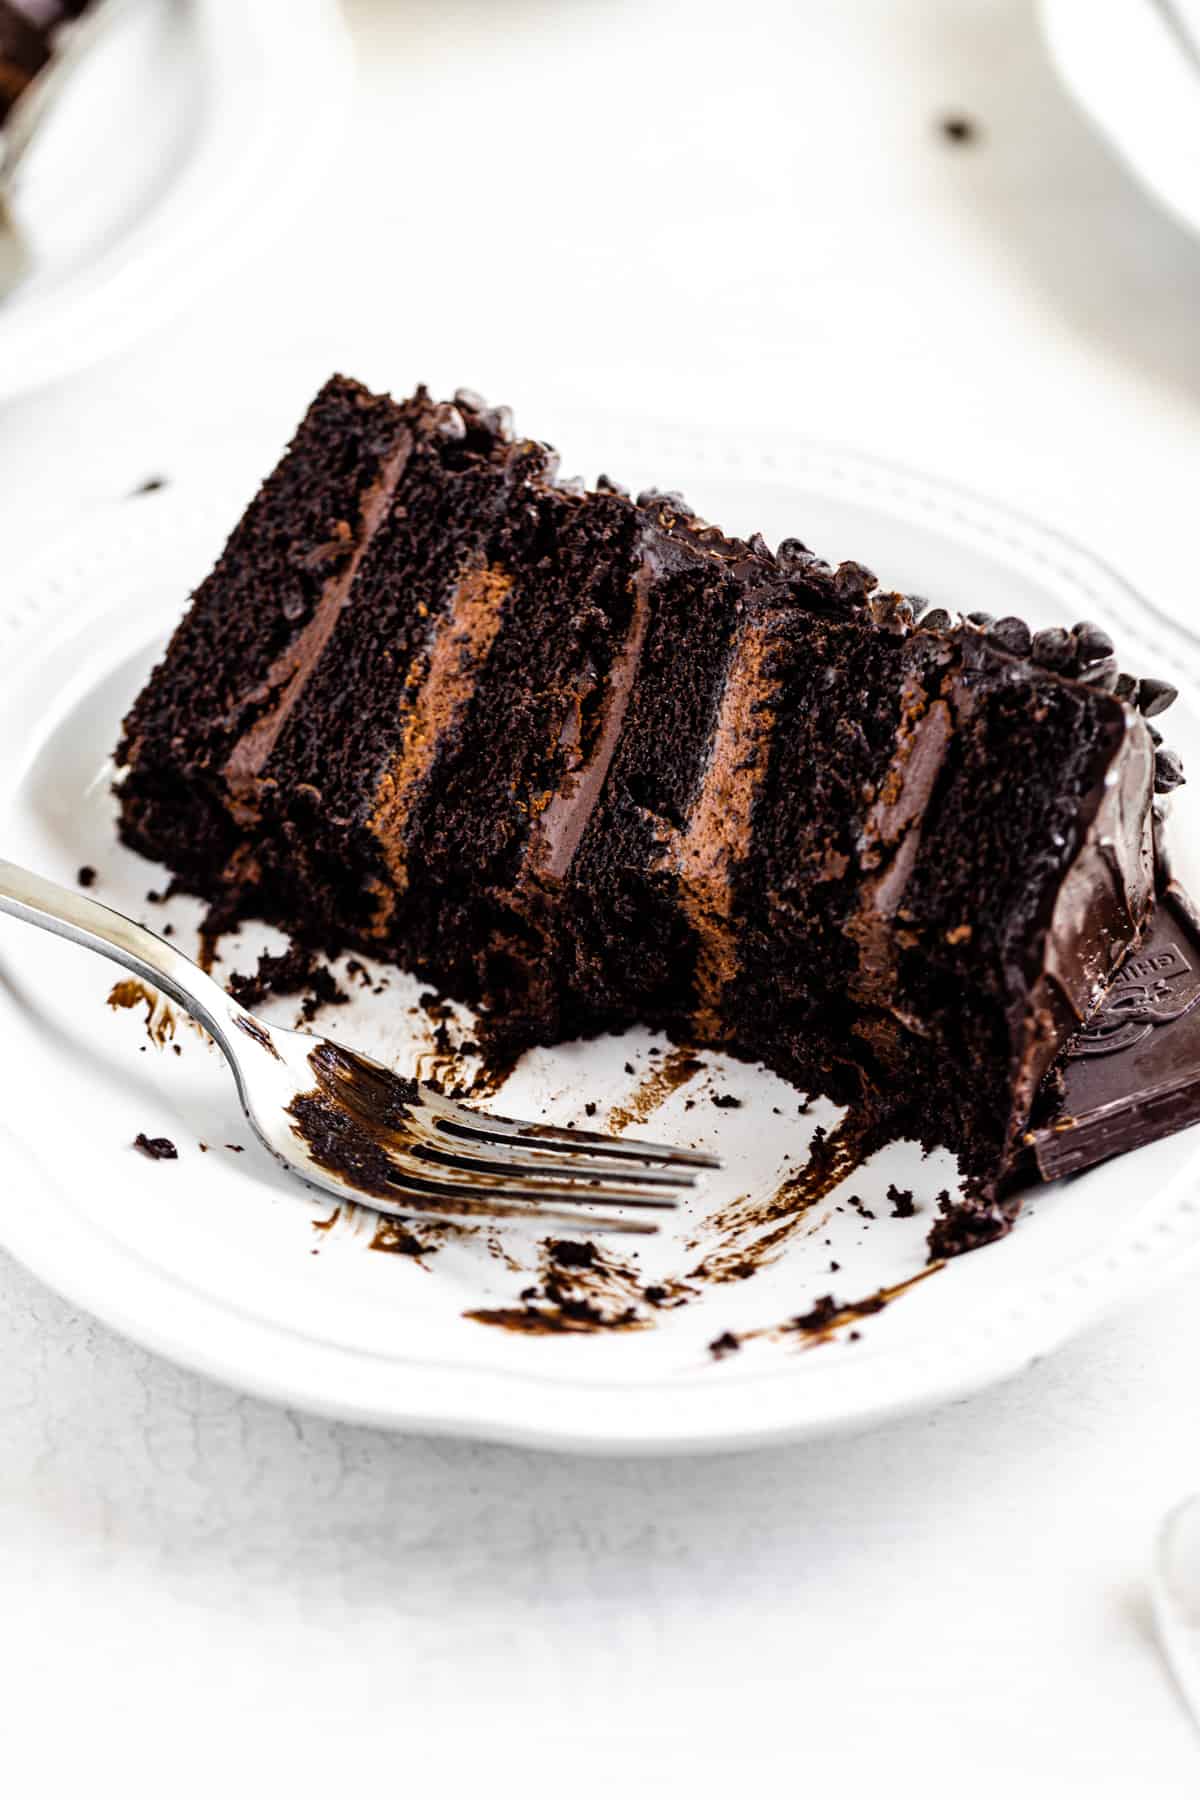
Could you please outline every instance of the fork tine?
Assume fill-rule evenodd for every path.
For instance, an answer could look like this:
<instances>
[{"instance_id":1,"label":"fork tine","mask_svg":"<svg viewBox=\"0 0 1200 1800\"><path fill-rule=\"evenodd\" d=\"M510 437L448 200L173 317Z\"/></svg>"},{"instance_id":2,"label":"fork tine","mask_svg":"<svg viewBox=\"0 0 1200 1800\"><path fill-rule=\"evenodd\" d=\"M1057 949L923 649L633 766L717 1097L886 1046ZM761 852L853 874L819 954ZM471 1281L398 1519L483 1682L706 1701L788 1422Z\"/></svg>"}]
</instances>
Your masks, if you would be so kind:
<instances>
[{"instance_id":1,"label":"fork tine","mask_svg":"<svg viewBox=\"0 0 1200 1800\"><path fill-rule=\"evenodd\" d=\"M654 1162L700 1169L720 1169L720 1159L708 1153L689 1148L621 1138L582 1130L524 1122L484 1113L460 1105L433 1091L422 1088L422 1097L438 1120L439 1130L454 1136L527 1150L535 1146L542 1151L626 1161Z\"/></svg>"},{"instance_id":2,"label":"fork tine","mask_svg":"<svg viewBox=\"0 0 1200 1800\"><path fill-rule=\"evenodd\" d=\"M672 1210L676 1203L674 1195L657 1190L648 1194L644 1189L619 1187L598 1177L585 1177L568 1185L518 1178L509 1180L503 1168L499 1173L471 1170L471 1191L483 1206L512 1202L530 1206L564 1202L576 1206L603 1204L627 1206L643 1209ZM464 1183L438 1179L429 1161L406 1149L394 1140L377 1142L378 1149L387 1161L386 1192L399 1188L416 1195L463 1204ZM361 1191L373 1193L379 1184L373 1180L370 1189L364 1185ZM358 1185L347 1179L347 1186Z\"/></svg>"},{"instance_id":3,"label":"fork tine","mask_svg":"<svg viewBox=\"0 0 1200 1800\"><path fill-rule=\"evenodd\" d=\"M531 1192L518 1187L489 1189L416 1180L399 1170L385 1193L378 1186L367 1189L314 1169L304 1175L309 1184L388 1216L448 1223L473 1223L496 1218L531 1221L537 1225L583 1230L589 1234L613 1232L652 1235L660 1229L656 1218L628 1217L595 1210L592 1203L573 1193L569 1199L546 1203L546 1190ZM640 1196L626 1203L644 1211L669 1211L672 1201L647 1201ZM596 1202L608 1201L612 1196L597 1193Z\"/></svg>"},{"instance_id":4,"label":"fork tine","mask_svg":"<svg viewBox=\"0 0 1200 1800\"><path fill-rule=\"evenodd\" d=\"M587 1184L616 1181L642 1192L651 1191L675 1194L696 1187L696 1176L689 1174L648 1171L638 1166L590 1159L573 1164L561 1163L517 1155L494 1158L478 1155L467 1147L464 1139L462 1149L454 1149L445 1144L424 1144L414 1153L433 1166L459 1170L472 1176L477 1172L517 1178Z\"/></svg>"},{"instance_id":5,"label":"fork tine","mask_svg":"<svg viewBox=\"0 0 1200 1800\"><path fill-rule=\"evenodd\" d=\"M698 1175L683 1169L666 1170L645 1168L619 1159L591 1155L572 1161L556 1161L553 1146L543 1146L538 1140L519 1150L489 1138L479 1139L441 1130L437 1124L430 1125L415 1108L406 1123L417 1145L413 1153L439 1166L458 1169L471 1174L477 1171L504 1176L519 1175L538 1179L574 1182L613 1179L625 1185L674 1191L689 1190L696 1186Z\"/></svg>"}]
</instances>

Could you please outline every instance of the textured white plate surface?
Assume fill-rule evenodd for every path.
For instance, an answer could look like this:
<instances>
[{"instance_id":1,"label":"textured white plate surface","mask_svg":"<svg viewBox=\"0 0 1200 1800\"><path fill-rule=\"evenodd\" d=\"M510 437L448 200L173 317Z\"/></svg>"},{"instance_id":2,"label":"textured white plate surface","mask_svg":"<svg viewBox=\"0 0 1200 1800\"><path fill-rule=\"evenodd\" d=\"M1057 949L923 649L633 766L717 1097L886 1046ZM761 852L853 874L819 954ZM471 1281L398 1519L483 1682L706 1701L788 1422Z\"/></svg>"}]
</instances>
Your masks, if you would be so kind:
<instances>
[{"instance_id":1,"label":"textured white plate surface","mask_svg":"<svg viewBox=\"0 0 1200 1800\"><path fill-rule=\"evenodd\" d=\"M128 5L75 74L22 160L12 202L31 253L31 275L0 302L0 398L10 397L93 363L137 340L207 289L230 280L242 263L284 228L316 190L346 108L350 87L350 52L334 0L146 0Z\"/></svg>"},{"instance_id":2,"label":"textured white plate surface","mask_svg":"<svg viewBox=\"0 0 1200 1800\"><path fill-rule=\"evenodd\" d=\"M138 1013L107 1008L112 966L8 919L0 919L0 1026L5 1078L0 1164L0 1237L19 1258L70 1299L146 1345L242 1388L345 1418L563 1447L656 1451L719 1448L824 1432L931 1405L1017 1371L1200 1250L1200 1132L1172 1138L1035 1196L1010 1239L943 1268L830 1342L770 1332L829 1292L848 1303L921 1273L935 1193L954 1179L948 1160L893 1146L808 1214L777 1260L745 1280L696 1283L697 1297L638 1332L523 1337L464 1318L466 1310L506 1305L536 1276L537 1237L516 1227L446 1243L421 1262L373 1250L367 1214L314 1230L330 1208L281 1175L248 1136L218 1054L181 1021L173 1050L149 1045ZM197 906L146 900L165 875L115 845L107 760L123 711L246 496L229 471L271 461L234 446L223 469L102 513L8 588L0 608L0 841L6 854L67 881L84 862L99 869L98 896L193 945ZM566 445L568 464L683 488L698 509L733 529L800 536L829 556L857 555L892 583L950 605L1024 614L1035 624L1094 618L1114 632L1125 668L1173 675L1185 692L1168 720L1172 742L1200 768L1195 652L1166 642L1129 587L1075 546L986 502L860 457L799 444L730 450L657 435L623 441L591 431ZM800 1117L795 1093L761 1071L714 1057L635 1129L718 1147L728 1168L669 1232L637 1252L644 1280L685 1275L725 1240L703 1220L740 1194L768 1198L805 1154L810 1131L839 1117L821 1102ZM580 1122L590 1100L601 1123L655 1067L651 1038L639 1035L531 1056L504 1088L503 1109ZM405 1066L430 1043L415 984L392 971L388 988L321 1015L320 1028ZM152 1164L129 1148L137 1131L174 1138L179 1161ZM249 969L266 932L225 943L223 966ZM717 1363L706 1346L723 1331L764 1333ZM1199 886L1188 852L1187 789L1174 822L1181 871ZM890 1181L915 1192L916 1216L894 1219L883 1195ZM278 1000L271 1015L290 1021L296 1002ZM734 1094L740 1107L715 1109L712 1095Z\"/></svg>"},{"instance_id":3,"label":"textured white plate surface","mask_svg":"<svg viewBox=\"0 0 1200 1800\"><path fill-rule=\"evenodd\" d=\"M1147 189L1182 223L1200 232L1200 0L1040 0L1045 37L1060 76L1075 99Z\"/></svg>"}]
</instances>

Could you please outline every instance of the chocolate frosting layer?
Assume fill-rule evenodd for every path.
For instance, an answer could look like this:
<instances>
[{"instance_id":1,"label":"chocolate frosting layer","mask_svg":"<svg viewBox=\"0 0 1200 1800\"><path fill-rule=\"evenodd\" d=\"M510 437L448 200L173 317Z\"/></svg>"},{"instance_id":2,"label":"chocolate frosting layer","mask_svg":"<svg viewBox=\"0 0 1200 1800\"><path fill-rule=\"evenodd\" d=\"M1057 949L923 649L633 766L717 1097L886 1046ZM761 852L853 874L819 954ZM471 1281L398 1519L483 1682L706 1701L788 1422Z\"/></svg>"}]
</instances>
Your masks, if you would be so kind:
<instances>
[{"instance_id":1,"label":"chocolate frosting layer","mask_svg":"<svg viewBox=\"0 0 1200 1800\"><path fill-rule=\"evenodd\" d=\"M590 749L584 749L578 728L578 708L573 716L575 728L566 745L568 766L560 786L537 816L533 831L527 872L539 881L560 882L567 874L588 823L603 790L618 743L641 660L648 622L648 570L643 562L633 577L633 609L627 634L610 667L599 729L593 736Z\"/></svg>"},{"instance_id":2,"label":"chocolate frosting layer","mask_svg":"<svg viewBox=\"0 0 1200 1800\"><path fill-rule=\"evenodd\" d=\"M674 833L666 858L678 873L680 907L695 936L696 950L694 1027L701 1041L712 1042L726 1034L720 1001L739 968L732 913L734 876L737 864L748 856L751 847L753 807L767 768L778 680L769 667L770 615L750 621L736 640L729 663L706 767L683 833Z\"/></svg>"},{"instance_id":3,"label":"chocolate frosting layer","mask_svg":"<svg viewBox=\"0 0 1200 1800\"><path fill-rule=\"evenodd\" d=\"M406 715L401 745L379 785L368 826L381 847L395 890L402 893L408 884L406 829L412 807L437 755L444 734L453 728L474 691L476 680L501 623L505 599L512 587L512 576L497 566L486 565L463 572L445 612L433 627L429 648L413 665L407 678Z\"/></svg>"},{"instance_id":4,"label":"chocolate frosting layer","mask_svg":"<svg viewBox=\"0 0 1200 1800\"><path fill-rule=\"evenodd\" d=\"M1023 1129L1037 1087L1068 1035L1087 1020L1125 959L1140 943L1154 906L1154 856L1152 806L1155 749L1144 720L1128 706L1121 706L1121 718L1114 720L1109 759L1081 817L1082 835L1075 856L1057 887L1043 945L1041 966L1024 999L1014 1004L1013 1132Z\"/></svg>"},{"instance_id":5,"label":"chocolate frosting layer","mask_svg":"<svg viewBox=\"0 0 1200 1800\"><path fill-rule=\"evenodd\" d=\"M862 826L859 861L866 874L854 911L843 929L858 948L858 972L852 982L853 997L866 1004L889 1009L894 997L897 973L896 917L919 852L924 819L954 735L955 722L950 701L970 703L949 673L939 696L932 699L921 671L913 670L905 677L895 749L883 782Z\"/></svg>"}]
</instances>

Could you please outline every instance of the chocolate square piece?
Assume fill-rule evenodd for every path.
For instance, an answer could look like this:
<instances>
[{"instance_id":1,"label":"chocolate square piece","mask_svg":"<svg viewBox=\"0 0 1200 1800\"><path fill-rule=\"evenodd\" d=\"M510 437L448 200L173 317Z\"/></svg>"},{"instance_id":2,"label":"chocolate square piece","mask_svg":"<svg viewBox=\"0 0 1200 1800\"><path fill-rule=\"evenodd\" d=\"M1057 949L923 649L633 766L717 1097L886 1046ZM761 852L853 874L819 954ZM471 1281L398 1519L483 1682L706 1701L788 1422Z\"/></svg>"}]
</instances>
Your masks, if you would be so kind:
<instances>
[{"instance_id":1,"label":"chocolate square piece","mask_svg":"<svg viewBox=\"0 0 1200 1800\"><path fill-rule=\"evenodd\" d=\"M1143 947L1129 958L1113 982L1104 1005L1074 1041L1044 1087L1024 1142L1029 1155L1022 1170L1049 1182L1200 1121L1200 915L1186 892L1172 879L1159 904Z\"/></svg>"}]
</instances>

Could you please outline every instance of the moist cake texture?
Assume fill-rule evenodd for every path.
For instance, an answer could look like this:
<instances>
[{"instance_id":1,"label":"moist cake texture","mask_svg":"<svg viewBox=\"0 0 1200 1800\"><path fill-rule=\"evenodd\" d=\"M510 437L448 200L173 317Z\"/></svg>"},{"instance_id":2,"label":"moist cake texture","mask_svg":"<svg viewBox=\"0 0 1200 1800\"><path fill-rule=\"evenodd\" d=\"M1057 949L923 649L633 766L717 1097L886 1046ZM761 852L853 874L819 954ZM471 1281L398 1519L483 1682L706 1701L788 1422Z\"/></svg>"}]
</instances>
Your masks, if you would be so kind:
<instances>
[{"instance_id":1,"label":"moist cake texture","mask_svg":"<svg viewBox=\"0 0 1200 1800\"><path fill-rule=\"evenodd\" d=\"M1120 676L1109 640L1093 626L1031 634L1019 620L927 614L852 562L833 569L796 541L736 540L695 516L679 495L559 482L554 455L468 392L439 405L422 390L400 404L335 376L318 395L280 464L252 502L128 716L118 752L121 836L232 918L265 916L315 948L356 948L408 966L473 1006L495 1055L638 1022L769 1065L804 1090L859 1108L880 1140L902 1132L957 1154L972 1201L939 1225L944 1253L1004 1231L1015 1207L1002 1185L1043 1076L1141 938L1155 903L1151 797L1180 778L1145 717L1171 698L1164 685Z\"/></svg>"}]
</instances>

